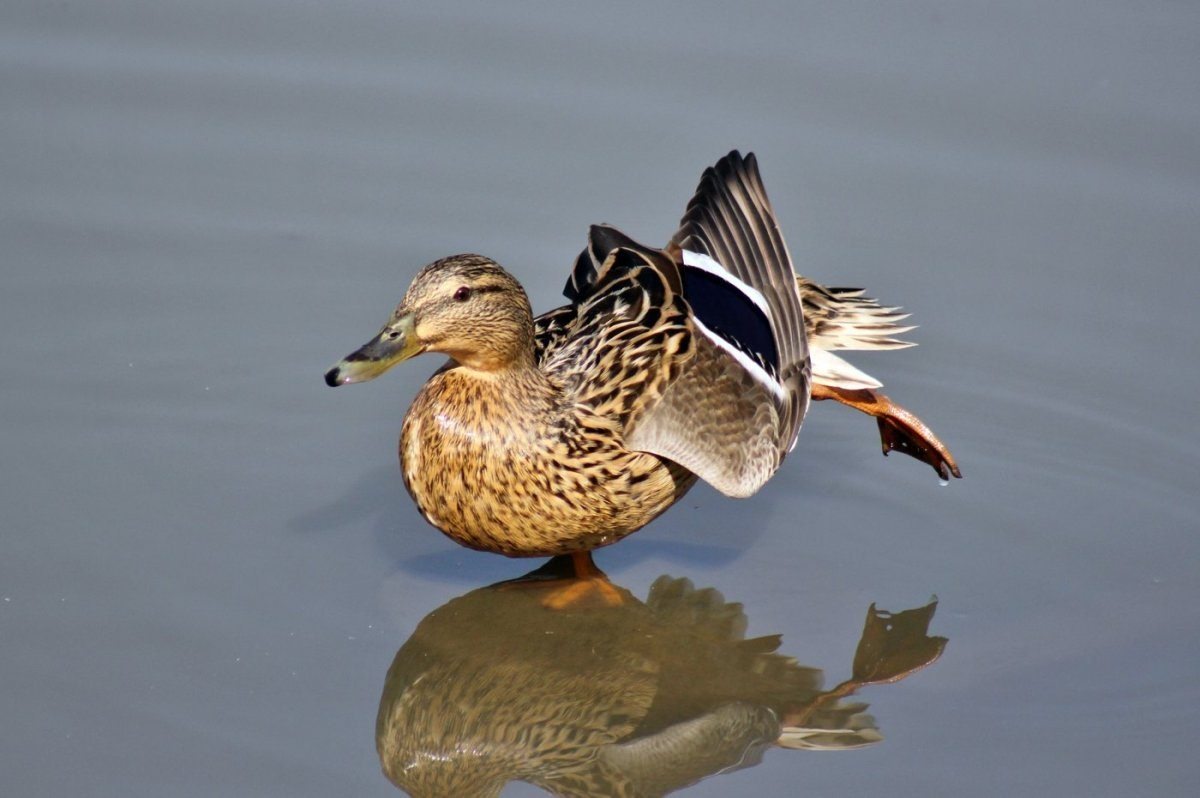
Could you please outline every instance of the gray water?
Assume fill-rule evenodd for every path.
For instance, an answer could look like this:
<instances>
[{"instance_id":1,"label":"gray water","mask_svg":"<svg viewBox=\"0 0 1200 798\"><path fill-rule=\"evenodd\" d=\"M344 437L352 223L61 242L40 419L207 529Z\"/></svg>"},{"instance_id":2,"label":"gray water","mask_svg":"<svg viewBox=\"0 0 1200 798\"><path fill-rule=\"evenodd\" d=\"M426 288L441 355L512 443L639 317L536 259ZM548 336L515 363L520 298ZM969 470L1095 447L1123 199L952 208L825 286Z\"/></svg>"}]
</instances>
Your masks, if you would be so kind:
<instances>
[{"instance_id":1,"label":"gray water","mask_svg":"<svg viewBox=\"0 0 1200 798\"><path fill-rule=\"evenodd\" d=\"M768 750L761 764L704 780L687 795L1190 795L1200 773L1193 747L1200 736L1200 549L1196 418L1200 223L1200 7L1190 3L600 4L164 2L6 2L0 12L0 427L3 462L0 556L0 794L16 796L394 795L375 754L374 719L391 660L423 618L449 601L538 565L460 549L422 522L400 485L394 446L406 404L437 363L418 359L373 384L329 391L321 373L375 331L420 265L454 251L492 255L524 280L536 309L549 309L591 222L611 222L648 244L667 240L703 168L731 148L755 151L799 269L821 282L856 285L915 314L917 349L854 358L949 443L966 478L942 488L930 468L898 455L880 457L873 422L845 408L815 405L795 453L759 496L734 502L702 486L658 522L596 557L615 582L641 600L662 574L712 588L743 607L750 636L782 634L781 652L825 673L826 686L845 680L869 604L896 611L941 599L929 633L950 640L941 660L900 682L859 692L885 739L855 752ZM541 794L516 783L504 795Z\"/></svg>"}]
</instances>

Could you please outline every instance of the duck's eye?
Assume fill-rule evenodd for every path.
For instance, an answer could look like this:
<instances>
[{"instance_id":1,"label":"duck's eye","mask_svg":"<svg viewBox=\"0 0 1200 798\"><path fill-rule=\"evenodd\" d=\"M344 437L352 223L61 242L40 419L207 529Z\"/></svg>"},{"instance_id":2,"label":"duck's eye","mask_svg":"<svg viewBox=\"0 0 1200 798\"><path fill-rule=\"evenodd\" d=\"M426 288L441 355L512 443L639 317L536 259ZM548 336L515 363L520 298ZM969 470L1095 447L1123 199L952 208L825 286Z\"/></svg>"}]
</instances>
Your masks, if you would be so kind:
<instances>
[{"instance_id":1,"label":"duck's eye","mask_svg":"<svg viewBox=\"0 0 1200 798\"><path fill-rule=\"evenodd\" d=\"M470 298L472 292L470 286L460 286L455 292L453 296L454 300L458 302L464 302Z\"/></svg>"}]
</instances>

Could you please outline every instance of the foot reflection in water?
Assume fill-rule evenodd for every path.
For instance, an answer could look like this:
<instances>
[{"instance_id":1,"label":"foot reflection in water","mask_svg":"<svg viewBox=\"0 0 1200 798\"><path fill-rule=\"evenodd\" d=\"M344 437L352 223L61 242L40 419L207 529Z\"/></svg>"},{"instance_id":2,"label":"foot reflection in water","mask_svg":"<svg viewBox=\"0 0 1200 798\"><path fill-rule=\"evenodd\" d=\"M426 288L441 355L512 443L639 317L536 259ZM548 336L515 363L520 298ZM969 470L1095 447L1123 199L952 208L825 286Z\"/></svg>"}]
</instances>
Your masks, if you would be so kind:
<instances>
[{"instance_id":1,"label":"foot reflection in water","mask_svg":"<svg viewBox=\"0 0 1200 798\"><path fill-rule=\"evenodd\" d=\"M937 603L893 614L870 607L848 680L824 691L822 672L776 652L782 642L780 635L744 639L747 621L740 604L727 602L716 589L695 589L689 580L660 576L643 602L611 582L605 591L576 591L574 602L562 607L563 582L574 577L570 557L556 558L523 578L474 590L431 612L397 653L386 679L375 731L383 771L393 783L414 796L495 796L512 780L527 781L559 796L658 796L681 788L710 775L758 764L768 746L819 751L869 746L883 739L865 705L842 700L864 685L897 681L938 659L947 639L926 636Z\"/></svg>"}]
</instances>

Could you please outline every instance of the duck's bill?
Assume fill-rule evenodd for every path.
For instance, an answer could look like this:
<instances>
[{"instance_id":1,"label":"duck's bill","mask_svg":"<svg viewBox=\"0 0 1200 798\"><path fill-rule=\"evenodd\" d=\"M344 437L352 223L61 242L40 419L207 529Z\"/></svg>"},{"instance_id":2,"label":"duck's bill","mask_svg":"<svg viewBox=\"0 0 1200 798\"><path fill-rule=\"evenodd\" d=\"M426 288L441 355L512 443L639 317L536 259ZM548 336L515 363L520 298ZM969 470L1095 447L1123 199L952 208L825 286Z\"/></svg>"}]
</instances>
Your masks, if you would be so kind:
<instances>
[{"instance_id":1,"label":"duck's bill","mask_svg":"<svg viewBox=\"0 0 1200 798\"><path fill-rule=\"evenodd\" d=\"M413 316L405 315L385 326L376 337L340 361L325 374L325 383L331 387L370 380L382 374L393 366L423 352L423 346L415 335Z\"/></svg>"}]
</instances>

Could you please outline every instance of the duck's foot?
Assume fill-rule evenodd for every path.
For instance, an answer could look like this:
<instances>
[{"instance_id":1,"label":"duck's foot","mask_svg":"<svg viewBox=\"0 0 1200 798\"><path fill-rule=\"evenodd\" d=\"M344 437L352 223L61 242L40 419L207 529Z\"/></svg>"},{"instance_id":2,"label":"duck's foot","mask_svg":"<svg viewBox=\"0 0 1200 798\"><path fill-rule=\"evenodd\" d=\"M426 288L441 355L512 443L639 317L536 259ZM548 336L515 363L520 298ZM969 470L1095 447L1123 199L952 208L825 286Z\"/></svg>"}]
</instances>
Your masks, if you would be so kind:
<instances>
[{"instance_id":1,"label":"duck's foot","mask_svg":"<svg viewBox=\"0 0 1200 798\"><path fill-rule=\"evenodd\" d=\"M625 604L628 592L612 584L606 575L595 565L590 552L578 552L570 555L561 555L552 559L540 568L523 578L503 584L502 589L536 589L542 592L540 603L549 610L573 610L617 607Z\"/></svg>"},{"instance_id":2,"label":"duck's foot","mask_svg":"<svg viewBox=\"0 0 1200 798\"><path fill-rule=\"evenodd\" d=\"M882 393L872 389L862 389L854 390L814 384L811 395L814 400L825 400L832 399L876 418L880 432L882 447L885 456L891 451L899 451L931 465L942 480L963 477L951 453L927 425L911 412L895 403Z\"/></svg>"}]
</instances>

